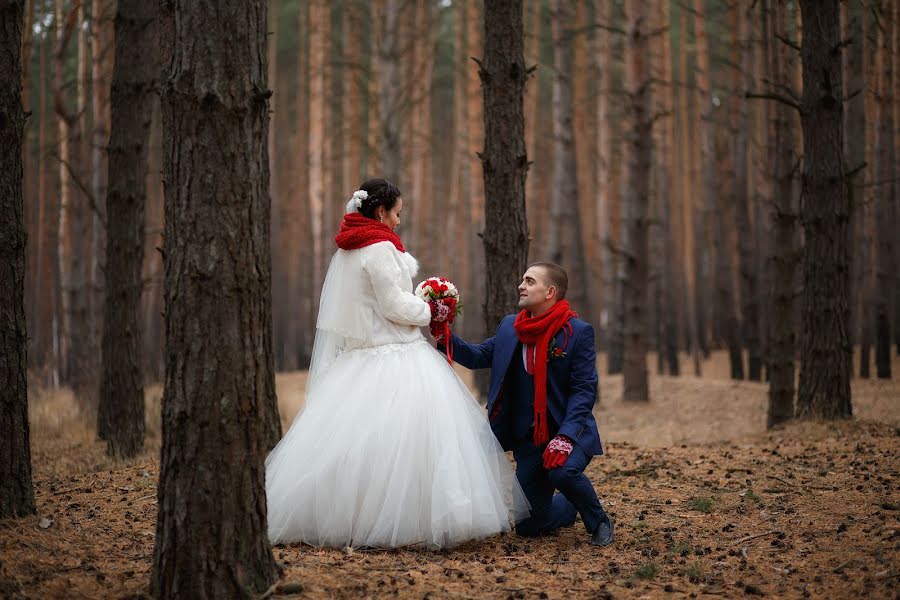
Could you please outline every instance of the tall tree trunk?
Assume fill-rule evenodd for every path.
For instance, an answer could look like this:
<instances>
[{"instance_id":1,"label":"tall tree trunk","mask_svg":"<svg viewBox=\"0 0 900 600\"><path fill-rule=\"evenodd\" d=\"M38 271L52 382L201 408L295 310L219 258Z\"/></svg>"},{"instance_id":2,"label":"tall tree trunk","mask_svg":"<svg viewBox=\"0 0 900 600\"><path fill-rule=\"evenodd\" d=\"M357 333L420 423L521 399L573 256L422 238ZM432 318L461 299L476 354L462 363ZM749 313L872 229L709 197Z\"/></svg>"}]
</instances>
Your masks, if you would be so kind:
<instances>
[{"instance_id":1,"label":"tall tree trunk","mask_svg":"<svg viewBox=\"0 0 900 600\"><path fill-rule=\"evenodd\" d=\"M879 73L877 81L878 111L874 153L875 157L874 172L876 201L874 207L877 240L876 253L876 286L874 314L875 324L876 373L879 378L891 379L891 341L896 272L894 239L896 235L896 204L894 174L895 155L894 148L895 135L893 109L896 84L893 80L892 48L893 26L893 0L879 0L875 7L879 14L877 65Z\"/></svg>"},{"instance_id":2,"label":"tall tree trunk","mask_svg":"<svg viewBox=\"0 0 900 600\"><path fill-rule=\"evenodd\" d=\"M850 132L859 132L858 135L844 135L844 155L848 173L852 173L863 165L865 158L866 136L865 94L864 90L865 82L863 56L862 0L850 0L841 3L842 38L855 40L842 49L842 56L844 107L844 130ZM848 176L848 190L851 209L851 222L854 252L852 262L852 283L853 297L851 309L851 339L860 340L860 325L865 321L862 308L864 273L867 266L864 260L867 254L863 244L865 205L864 198L865 186L861 185L864 180L863 171Z\"/></svg>"},{"instance_id":3,"label":"tall tree trunk","mask_svg":"<svg viewBox=\"0 0 900 600\"><path fill-rule=\"evenodd\" d=\"M802 58L803 66L803 88L801 107L804 149L804 159L801 198L801 218L805 234L803 291L802 296L801 360L798 393L798 412L800 416L819 418L848 418L852 416L850 381L852 350L847 328L849 315L850 273L849 205L843 164L842 79L840 56L835 50L840 44L839 0L800 0L803 26Z\"/></svg>"},{"instance_id":4,"label":"tall tree trunk","mask_svg":"<svg viewBox=\"0 0 900 600\"><path fill-rule=\"evenodd\" d=\"M611 291L615 280L614 263L610 233L612 187L610 181L612 142L610 122L610 92L612 64L611 46L608 31L595 29L591 51L591 66L596 85L595 103L597 136L595 153L596 159L590 184L594 191L594 227L598 258L594 275L599 283L596 300L601 308L598 314L599 318L595 325L598 329L597 340L603 349L608 351L607 332L607 321L614 295ZM610 4L603 0L593 0L594 19L596 23L609 24L612 12Z\"/></svg>"},{"instance_id":5,"label":"tall tree trunk","mask_svg":"<svg viewBox=\"0 0 900 600\"><path fill-rule=\"evenodd\" d=\"M344 180L347 186L346 193L352 192L363 179L362 160L365 138L363 115L365 96L363 72L363 36L357 34L366 25L361 4L355 0L345 2L343 9L346 13L343 19L344 51L346 59L343 70L344 84L342 102L343 100L344 126L343 130L345 158L344 163Z\"/></svg>"},{"instance_id":6,"label":"tall tree trunk","mask_svg":"<svg viewBox=\"0 0 900 600\"><path fill-rule=\"evenodd\" d=\"M554 52L553 109L552 113L554 157L548 259L563 266L571 273L568 297L578 310L588 312L587 297L588 281L585 268L582 229L578 198L578 185L575 134L573 127L573 36L574 18L569 0L551 0Z\"/></svg>"},{"instance_id":7,"label":"tall tree trunk","mask_svg":"<svg viewBox=\"0 0 900 600\"><path fill-rule=\"evenodd\" d=\"M47 104L47 86L48 80L47 47L52 38L44 32L39 41L38 108L39 119L37 165L36 173L37 181L37 217L35 245L34 310L34 320L35 328L30 331L35 341L31 360L44 374L49 367L51 381L55 380L54 375L57 371L57 359L52 354L52 324L56 316L53 305L55 295L55 270L47 252L52 229L49 222L47 189L49 176L46 157L47 151L50 146L48 121L50 121Z\"/></svg>"},{"instance_id":8,"label":"tall tree trunk","mask_svg":"<svg viewBox=\"0 0 900 600\"><path fill-rule=\"evenodd\" d=\"M892 43L894 92L893 96L894 104L894 170L893 174L894 190L895 224L900 220L900 161L898 157L900 153L900 93L896 89L900 84L900 7L894 2L893 7L893 39ZM893 332L897 355L900 356L900 272L896 272L894 284L894 309ZM900 244L895 244L895 264L900 264Z\"/></svg>"},{"instance_id":9,"label":"tall tree trunk","mask_svg":"<svg viewBox=\"0 0 900 600\"><path fill-rule=\"evenodd\" d=\"M467 31L466 38L467 56L465 60L467 112L469 120L468 131L468 149L464 156L469 162L469 188L467 194L467 212L463 213L469 224L467 232L468 256L473 277L469 297L481 299L504 295L501 291L488 292L488 266L485 249L487 242L485 231L487 210L486 203L487 186L481 153L485 147L485 102L483 94L487 93L480 80L480 71L472 59L481 56L486 56L484 23L486 19L480 0L465 0L468 5ZM486 306L492 304L491 300L470 302L467 310L468 318L481 328L477 337L484 338L493 333L500 322L489 315ZM490 380L488 371L482 370L475 373L475 385L485 398ZM524 97L519 98L517 85L505 92L512 95L507 101L521 107ZM518 152L517 140L512 140L509 152ZM504 197L518 203L518 196L508 195ZM514 223L511 228L518 233L520 225ZM527 215L523 215L526 224L521 230L527 232ZM521 49L514 58L515 62L521 59ZM526 171L521 174L524 186L527 173L527 164ZM499 264L510 266L511 261L502 260ZM518 35L523 36L522 25L518 25ZM510 206L508 210L515 211L518 206ZM502 138L498 136L494 143L499 144ZM516 257L518 250L513 249L511 254ZM517 283L524 269L516 277ZM523 94L527 87L523 81ZM504 194L512 194L511 190ZM526 261L528 247L525 252ZM524 146L521 151L526 152Z\"/></svg>"},{"instance_id":10,"label":"tall tree trunk","mask_svg":"<svg viewBox=\"0 0 900 600\"><path fill-rule=\"evenodd\" d=\"M624 401L649 402L648 379L646 357L648 349L647 307L648 293L648 216L650 171L652 152L652 129L653 121L648 56L647 17L643 0L627 0L626 7L628 45L626 53L625 87L630 109L627 160L627 190L624 197L625 231L624 239L625 291Z\"/></svg>"},{"instance_id":11,"label":"tall tree trunk","mask_svg":"<svg viewBox=\"0 0 900 600\"><path fill-rule=\"evenodd\" d=\"M434 223L434 201L431 186L431 89L432 69L434 65L431 6L427 3L418 2L407 12L413 26L407 29L413 33L410 41L409 68L406 72L409 92L410 116L408 123L410 134L403 145L410 155L404 162L407 167L410 197L414 200L409 205L413 223L412 243L419 253L419 259L431 272L435 269L438 256Z\"/></svg>"},{"instance_id":12,"label":"tall tree trunk","mask_svg":"<svg viewBox=\"0 0 900 600\"><path fill-rule=\"evenodd\" d=\"M378 23L377 53L375 59L374 75L378 80L379 133L376 140L380 157L382 176L396 184L403 186L406 182L401 181L402 163L402 145L404 141L401 137L404 112L400 70L403 51L401 44L402 33L400 28L401 0L379 0Z\"/></svg>"},{"instance_id":13,"label":"tall tree trunk","mask_svg":"<svg viewBox=\"0 0 900 600\"><path fill-rule=\"evenodd\" d=\"M91 102L92 126L90 147L91 191L97 207L91 213L91 258L89 266L90 298L92 330L100 342L102 355L102 335L104 303L104 266L101 260L105 255L105 225L104 221L108 174L108 155L107 146L110 134L110 92L113 66L114 40L113 21L116 8L114 0L92 0L91 19Z\"/></svg>"},{"instance_id":14,"label":"tall tree trunk","mask_svg":"<svg viewBox=\"0 0 900 600\"><path fill-rule=\"evenodd\" d=\"M131 457L141 452L144 441L143 339L140 320L147 169L153 98L157 83L158 11L156 3L143 0L118 0L115 18L115 55L111 92L111 130L109 144L109 191L107 199L106 294L104 308L102 347L102 372L98 413L98 436L107 441L107 451L109 455Z\"/></svg>"},{"instance_id":15,"label":"tall tree trunk","mask_svg":"<svg viewBox=\"0 0 900 600\"><path fill-rule=\"evenodd\" d=\"M730 270L730 252L727 246L727 238L723 230L729 219L721 212L725 205L719 194L719 174L716 168L717 153L715 145L716 127L714 116L716 98L712 92L710 74L710 53L707 40L705 11L702 0L694 0L694 28L696 44L697 68L695 72L696 80L696 96L698 100L700 113L701 161L700 179L702 186L699 215L704 236L708 231L714 266L714 281L716 301L712 303L713 329L723 336L729 351L732 378L743 378L743 370L739 339L734 312Z\"/></svg>"},{"instance_id":16,"label":"tall tree trunk","mask_svg":"<svg viewBox=\"0 0 900 600\"><path fill-rule=\"evenodd\" d=\"M471 187L471 161L468 155L469 147L469 129L471 122L468 112L467 87L468 70L476 68L469 59L466 41L468 26L467 19L472 18L467 2L456 2L453 6L454 28L454 58L453 62L454 84L454 120L452 150L452 170L449 195L449 206L447 227L453 238L459 241L459 251L450 253L449 273L456 274L468 295L473 293L472 276L474 272L471 263L470 251L472 247L468 242L468 238L471 234L468 216L468 192ZM464 335L470 337L481 337L483 333L483 323L467 311L463 316Z\"/></svg>"},{"instance_id":17,"label":"tall tree trunk","mask_svg":"<svg viewBox=\"0 0 900 600\"><path fill-rule=\"evenodd\" d=\"M681 80L678 90L680 131L679 138L681 142L679 157L681 164L681 179L680 194L682 201L681 209L682 237L684 245L685 290L684 301L686 307L688 342L696 377L701 375L700 351L701 347L700 339L701 335L700 318L698 310L698 282L699 274L697 267L699 263L697 246L696 231L697 220L694 205L696 195L692 176L693 164L688 132L692 130L690 105L688 91L690 74L688 70L687 51L687 44L683 43L678 45L679 76ZM683 39L687 39L688 31L688 7L680 5L679 30Z\"/></svg>"},{"instance_id":18,"label":"tall tree trunk","mask_svg":"<svg viewBox=\"0 0 900 600\"><path fill-rule=\"evenodd\" d=\"M673 191L674 140L673 121L671 116L659 123L654 131L656 156L659 157L656 175L658 184L657 191L659 202L659 233L662 252L659 256L660 264L660 299L661 310L660 317L661 353L669 374L675 376L681 374L678 354L677 317L676 300L681 283L673 232L673 210L675 195ZM670 6L668 0L660 0L658 4L658 18L655 30L666 32L659 37L658 72L662 84L656 104L658 113L672 113L674 108L673 77L671 50L671 23Z\"/></svg>"},{"instance_id":19,"label":"tall tree trunk","mask_svg":"<svg viewBox=\"0 0 900 600\"><path fill-rule=\"evenodd\" d=\"M324 228L326 195L326 182L325 175L328 153L326 147L328 143L325 133L326 120L328 112L327 77L328 48L330 17L330 4L324 0L310 0L309 5L309 127L309 161L308 165L309 179L308 197L311 211L306 216L312 225L313 269L312 289L319 290L323 282L325 266Z\"/></svg>"},{"instance_id":20,"label":"tall tree trunk","mask_svg":"<svg viewBox=\"0 0 900 600\"><path fill-rule=\"evenodd\" d=\"M0 312L0 518L24 516L36 512L32 482L26 370L26 332L24 294L26 238L24 214L22 154L25 116L22 101L22 64L21 47L24 1L7 2L0 19L0 67L0 145L4 150L0 155L0 306L4 307Z\"/></svg>"},{"instance_id":21,"label":"tall tree trunk","mask_svg":"<svg viewBox=\"0 0 900 600\"><path fill-rule=\"evenodd\" d=\"M484 177L485 211L484 249L486 260L486 287L484 317L485 330L495 328L505 315L514 311L517 303L515 285L525 270L529 244L525 205L525 184L528 162L525 145L523 103L527 74L524 58L522 0L493 0L484 4L484 58L479 70L484 96L485 148L481 156Z\"/></svg>"},{"instance_id":22,"label":"tall tree trunk","mask_svg":"<svg viewBox=\"0 0 900 600\"><path fill-rule=\"evenodd\" d=\"M267 535L263 457L278 435L271 340L270 251L267 137L266 0L221 0L213 12L193 3L163 2L160 8L161 87L165 156L166 197L165 212L166 379L163 400L163 431L152 588L156 598L249 598L264 593L278 576Z\"/></svg>"},{"instance_id":23,"label":"tall tree trunk","mask_svg":"<svg viewBox=\"0 0 900 600\"><path fill-rule=\"evenodd\" d=\"M858 251L860 271L859 310L860 378L871 378L871 351L874 335L874 320L875 264L876 258L874 248L875 238L874 207L877 203L877 189L872 183L873 179L874 149L877 130L877 90L878 84L877 67L872 60L862 60L863 97L864 115L864 129L860 136L863 140L865 161L867 166L863 180L866 185L862 186L860 201L860 242ZM863 57L870 56L877 56L877 33L873 33L873 18L868 4L864 3L860 16L862 32Z\"/></svg>"},{"instance_id":24,"label":"tall tree trunk","mask_svg":"<svg viewBox=\"0 0 900 600\"><path fill-rule=\"evenodd\" d=\"M69 350L72 337L71 325L72 321L71 304L72 277L68 257L71 252L70 222L72 211L72 187L69 174L70 157L69 134L69 119L64 75L66 52L66 47L71 34L71 27L64 22L64 0L55 0L54 22L55 34L53 87L54 97L54 110L57 122L57 149L59 188L56 259L59 278L59 310L60 316L58 352L60 368L63 380L68 382L70 369Z\"/></svg>"},{"instance_id":25,"label":"tall tree trunk","mask_svg":"<svg viewBox=\"0 0 900 600\"><path fill-rule=\"evenodd\" d=\"M747 379L760 382L762 376L762 359L759 322L760 318L757 267L753 249L761 238L759 234L760 226L755 227L751 220L750 203L752 197L749 184L750 170L749 150L753 147L751 136L755 129L749 101L741 91L752 88L754 78L753 21L758 17L754 7L732 4L737 27L731 26L737 34L732 41L737 50L735 58L740 61L741 69L735 72L735 88L740 124L734 138L733 154L735 161L735 195L733 203L740 279L741 327L742 346L747 350Z\"/></svg>"},{"instance_id":26,"label":"tall tree trunk","mask_svg":"<svg viewBox=\"0 0 900 600\"><path fill-rule=\"evenodd\" d=\"M794 413L794 402L796 337L793 317L795 310L795 276L798 260L797 248L795 248L797 211L793 180L797 151L794 146L793 124L796 114L791 108L781 103L776 103L773 109L773 135L770 153L773 157L773 202L771 214L772 234L770 263L772 268L770 295L769 352L767 367L769 378L767 421L769 428L791 419ZM779 0L772 0L767 16L770 34L764 39L770 47L770 64L768 70L774 86L789 86L791 79L787 46L777 38L787 39L788 15L784 3Z\"/></svg>"},{"instance_id":27,"label":"tall tree trunk","mask_svg":"<svg viewBox=\"0 0 900 600\"><path fill-rule=\"evenodd\" d=\"M88 164L88 115L87 94L89 53L88 48L88 33L85 27L85 0L73 3L72 10L75 16L74 32L77 42L77 74L75 83L76 95L75 112L71 120L70 141L71 147L70 176L75 184L70 222L71 251L69 255L71 279L70 298L72 342L70 346L70 380L75 397L82 411L91 416L96 415L99 366L99 344L98 333L93 313L90 265L93 258L92 226L97 200L91 194L87 180Z\"/></svg>"}]
</instances>

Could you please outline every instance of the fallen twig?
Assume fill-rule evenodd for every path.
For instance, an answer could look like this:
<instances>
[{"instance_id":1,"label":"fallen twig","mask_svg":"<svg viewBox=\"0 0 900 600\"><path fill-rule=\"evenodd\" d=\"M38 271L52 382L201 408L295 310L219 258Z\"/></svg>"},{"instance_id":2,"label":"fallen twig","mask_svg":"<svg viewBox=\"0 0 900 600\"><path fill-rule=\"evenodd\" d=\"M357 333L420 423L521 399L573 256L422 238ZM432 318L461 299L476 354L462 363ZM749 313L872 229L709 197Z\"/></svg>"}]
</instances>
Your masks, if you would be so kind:
<instances>
[{"instance_id":1,"label":"fallen twig","mask_svg":"<svg viewBox=\"0 0 900 600\"><path fill-rule=\"evenodd\" d=\"M780 530L771 530L766 532L745 537L737 540L736 544L739 545L751 540L770 535L780 533Z\"/></svg>"}]
</instances>

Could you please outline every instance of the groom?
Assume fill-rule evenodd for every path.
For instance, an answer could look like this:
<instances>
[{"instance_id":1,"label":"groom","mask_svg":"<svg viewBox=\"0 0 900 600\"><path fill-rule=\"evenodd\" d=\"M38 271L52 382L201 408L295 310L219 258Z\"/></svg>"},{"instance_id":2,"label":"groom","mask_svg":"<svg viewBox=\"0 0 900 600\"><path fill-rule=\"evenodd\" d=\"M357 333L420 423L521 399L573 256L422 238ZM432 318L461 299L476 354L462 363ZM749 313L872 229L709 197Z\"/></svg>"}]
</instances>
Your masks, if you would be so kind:
<instances>
[{"instance_id":1,"label":"groom","mask_svg":"<svg viewBox=\"0 0 900 600\"><path fill-rule=\"evenodd\" d=\"M598 378L596 370L593 327L578 318L564 298L569 284L565 270L556 263L534 263L527 269L518 288L520 314L505 316L493 337L480 344L470 344L452 335L453 359L469 369L491 368L487 410L492 429L505 450L512 450L517 464L517 477L532 507L531 516L515 525L517 533L524 536L538 536L573 524L579 512L595 546L606 546L613 542L613 527L584 471L593 456L603 453L592 409L596 399ZM445 350L445 340L438 340L438 349Z\"/></svg>"}]
</instances>

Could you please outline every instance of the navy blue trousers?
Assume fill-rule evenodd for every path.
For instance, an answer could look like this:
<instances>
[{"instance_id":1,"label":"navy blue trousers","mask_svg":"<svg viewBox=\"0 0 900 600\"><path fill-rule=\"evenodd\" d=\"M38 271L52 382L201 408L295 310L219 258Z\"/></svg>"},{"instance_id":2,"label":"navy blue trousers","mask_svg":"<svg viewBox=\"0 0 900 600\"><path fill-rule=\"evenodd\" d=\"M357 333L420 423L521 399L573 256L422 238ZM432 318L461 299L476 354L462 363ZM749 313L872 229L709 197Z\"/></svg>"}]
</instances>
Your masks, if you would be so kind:
<instances>
[{"instance_id":1,"label":"navy blue trousers","mask_svg":"<svg viewBox=\"0 0 900 600\"><path fill-rule=\"evenodd\" d=\"M549 471L543 467L542 459L543 447L535 447L531 440L526 440L512 450L517 464L516 471L517 478L531 505L531 515L516 524L516 533L530 537L549 533L559 528L574 525L577 513L581 514L585 527L592 534L602 522L609 520L590 481L583 472L592 458L575 445L565 464Z\"/></svg>"}]
</instances>

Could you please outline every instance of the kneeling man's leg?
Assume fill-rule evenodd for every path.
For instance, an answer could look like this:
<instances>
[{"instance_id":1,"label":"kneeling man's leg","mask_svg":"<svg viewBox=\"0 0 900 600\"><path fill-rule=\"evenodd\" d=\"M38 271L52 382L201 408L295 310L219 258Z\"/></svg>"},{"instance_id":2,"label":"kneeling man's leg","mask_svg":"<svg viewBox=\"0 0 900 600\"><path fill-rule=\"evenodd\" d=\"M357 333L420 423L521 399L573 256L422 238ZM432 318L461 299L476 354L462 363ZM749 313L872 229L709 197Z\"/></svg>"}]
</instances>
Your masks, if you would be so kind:
<instances>
[{"instance_id":1,"label":"kneeling man's leg","mask_svg":"<svg viewBox=\"0 0 900 600\"><path fill-rule=\"evenodd\" d=\"M594 533L602 522L609 522L609 518L606 514L589 479L583 472L592 457L584 453L579 447L575 445L565 464L549 471L550 484L561 492L574 506L580 514L589 533Z\"/></svg>"},{"instance_id":2,"label":"kneeling man's leg","mask_svg":"<svg viewBox=\"0 0 900 600\"><path fill-rule=\"evenodd\" d=\"M529 443L515 451L517 478L531 505L531 515L516 524L516 532L520 535L531 537L549 533L559 528L572 525L576 517L576 508L561 494L554 495L554 487L551 483L547 470L543 468L541 450Z\"/></svg>"}]
</instances>

